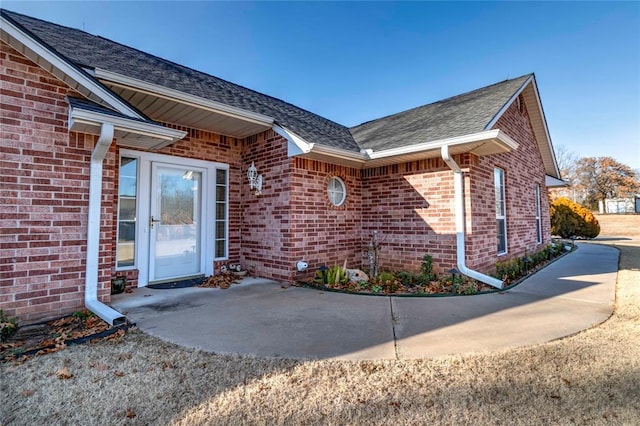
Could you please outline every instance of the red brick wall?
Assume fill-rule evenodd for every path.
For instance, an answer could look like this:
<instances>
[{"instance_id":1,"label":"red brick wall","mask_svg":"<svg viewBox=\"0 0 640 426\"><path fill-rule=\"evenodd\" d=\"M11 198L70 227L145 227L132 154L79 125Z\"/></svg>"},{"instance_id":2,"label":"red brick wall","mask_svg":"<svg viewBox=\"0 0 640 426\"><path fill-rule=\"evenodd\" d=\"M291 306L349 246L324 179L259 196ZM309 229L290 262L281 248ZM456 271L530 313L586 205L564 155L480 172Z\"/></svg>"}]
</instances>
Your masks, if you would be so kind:
<instances>
[{"instance_id":1,"label":"red brick wall","mask_svg":"<svg viewBox=\"0 0 640 426\"><path fill-rule=\"evenodd\" d=\"M362 210L363 238L368 242L374 231L378 230L378 239L383 241L380 253L380 269L419 271L423 255L428 254L433 257L435 271L441 271L454 266L456 257L454 210L454 200L453 173L440 158L363 170L363 206ZM462 164L467 160L462 157L456 157L456 161ZM368 259L363 259L363 266L368 269Z\"/></svg>"},{"instance_id":2,"label":"red brick wall","mask_svg":"<svg viewBox=\"0 0 640 426\"><path fill-rule=\"evenodd\" d=\"M498 258L501 260L524 255L525 251L530 253L541 247L536 242L536 223L535 184L540 184L543 244L550 243L550 227L548 197L545 181L545 172L542 161L524 105L521 110L514 102L493 127L503 131L519 144L519 148L512 152L484 157L474 157L471 166L471 190L473 194L471 205L473 213L468 238L468 265L481 270L492 270L497 258L497 245L494 197L493 172L495 167L503 169L505 173L507 219L507 254Z\"/></svg>"},{"instance_id":3,"label":"red brick wall","mask_svg":"<svg viewBox=\"0 0 640 426\"><path fill-rule=\"evenodd\" d=\"M320 265L332 266L336 264L344 265L346 259L348 268L360 268L362 247L361 233L362 207L362 189L360 170L348 167L300 158L296 158L293 163L291 189L291 205L292 257L290 267L294 267L299 259L309 262L309 272L295 274L295 279L302 279L313 275ZM330 202L327 191L329 180L333 177L338 177L344 182L347 193L344 203L336 207Z\"/></svg>"},{"instance_id":4,"label":"red brick wall","mask_svg":"<svg viewBox=\"0 0 640 426\"><path fill-rule=\"evenodd\" d=\"M240 190L240 212L242 216L241 229L241 262L251 273L273 279L290 281L292 276L292 238L290 204L291 176L293 160L287 157L287 140L272 131L266 131L255 136L244 139L244 151ZM256 195L249 188L246 172L252 161L263 178L262 195Z\"/></svg>"},{"instance_id":5,"label":"red brick wall","mask_svg":"<svg viewBox=\"0 0 640 426\"><path fill-rule=\"evenodd\" d=\"M23 321L54 317L83 307L89 174L89 159L97 137L67 132L68 105L64 97L68 94L79 96L26 58L2 42L0 48L0 73L1 89L0 115L2 126L0 137L0 175L2 179L0 190L0 308ZM100 245L99 298L108 300L112 234L111 229L113 186L109 178L113 178L113 171L106 170L103 194L102 216L104 225ZM113 164L114 156L110 154L106 164Z\"/></svg>"}]
</instances>

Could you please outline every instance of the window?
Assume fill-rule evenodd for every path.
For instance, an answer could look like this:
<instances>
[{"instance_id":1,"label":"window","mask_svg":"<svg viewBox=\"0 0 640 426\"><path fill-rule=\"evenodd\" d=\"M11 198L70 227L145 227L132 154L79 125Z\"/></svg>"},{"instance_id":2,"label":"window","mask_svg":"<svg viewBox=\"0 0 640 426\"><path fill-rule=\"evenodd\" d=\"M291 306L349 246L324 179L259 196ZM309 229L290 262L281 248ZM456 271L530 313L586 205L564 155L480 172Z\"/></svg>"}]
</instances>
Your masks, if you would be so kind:
<instances>
[{"instance_id":1,"label":"window","mask_svg":"<svg viewBox=\"0 0 640 426\"><path fill-rule=\"evenodd\" d=\"M506 217L505 188L504 170L496 168L494 172L495 202L496 210L497 236L497 249L498 255L505 254L507 253L507 240Z\"/></svg>"},{"instance_id":2,"label":"window","mask_svg":"<svg viewBox=\"0 0 640 426\"><path fill-rule=\"evenodd\" d=\"M138 159L121 156L119 172L118 201L117 254L117 268L129 268L134 267L135 261L137 190Z\"/></svg>"},{"instance_id":3,"label":"window","mask_svg":"<svg viewBox=\"0 0 640 426\"><path fill-rule=\"evenodd\" d=\"M539 184L535 184L535 192L536 214L536 240L537 244L541 244L542 242L541 216L541 205L540 192L540 188Z\"/></svg>"},{"instance_id":4,"label":"window","mask_svg":"<svg viewBox=\"0 0 640 426\"><path fill-rule=\"evenodd\" d=\"M215 258L227 258L228 208L227 185L227 170L223 169L216 169L216 189L215 200L216 204L215 229Z\"/></svg>"},{"instance_id":5,"label":"window","mask_svg":"<svg viewBox=\"0 0 640 426\"><path fill-rule=\"evenodd\" d=\"M346 187L344 182L338 177L332 177L328 183L328 196L331 203L335 206L341 206L345 202L346 198Z\"/></svg>"}]
</instances>

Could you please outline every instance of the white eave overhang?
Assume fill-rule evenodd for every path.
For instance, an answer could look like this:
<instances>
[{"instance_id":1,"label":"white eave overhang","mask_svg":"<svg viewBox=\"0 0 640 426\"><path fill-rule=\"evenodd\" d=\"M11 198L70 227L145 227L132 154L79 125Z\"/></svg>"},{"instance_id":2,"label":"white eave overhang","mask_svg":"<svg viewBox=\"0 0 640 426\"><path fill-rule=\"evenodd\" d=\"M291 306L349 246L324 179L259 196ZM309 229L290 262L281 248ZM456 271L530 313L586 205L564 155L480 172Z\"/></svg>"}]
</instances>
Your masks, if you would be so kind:
<instances>
[{"instance_id":1,"label":"white eave overhang","mask_svg":"<svg viewBox=\"0 0 640 426\"><path fill-rule=\"evenodd\" d=\"M133 78L102 69L94 69L94 76L98 79L115 93L152 119L156 121L173 123L187 127L205 130L228 136L242 138L253 135L272 128L274 119L268 116L228 105L156 84Z\"/></svg>"},{"instance_id":2,"label":"white eave overhang","mask_svg":"<svg viewBox=\"0 0 640 426\"><path fill-rule=\"evenodd\" d=\"M545 185L550 188L568 187L570 184L569 182L559 179L556 178L552 176L546 175L545 178Z\"/></svg>"},{"instance_id":3,"label":"white eave overhang","mask_svg":"<svg viewBox=\"0 0 640 426\"><path fill-rule=\"evenodd\" d=\"M165 127L158 124L151 123L119 117L111 114L102 113L77 107L70 106L69 111L69 130L84 133L100 135L102 123L111 123L114 127L114 135L118 145L132 148L150 150L156 150L171 144L185 136L186 132Z\"/></svg>"},{"instance_id":4,"label":"white eave overhang","mask_svg":"<svg viewBox=\"0 0 640 426\"><path fill-rule=\"evenodd\" d=\"M463 136L422 143L414 145L378 151L366 150L356 152L307 142L298 135L283 127L274 125L273 130L288 140L288 155L335 163L357 168L368 168L407 162L431 158L439 158L441 146L448 146L452 155L467 153L471 153L478 156L483 156L507 152L517 149L518 145L514 140L500 130L491 130Z\"/></svg>"}]
</instances>

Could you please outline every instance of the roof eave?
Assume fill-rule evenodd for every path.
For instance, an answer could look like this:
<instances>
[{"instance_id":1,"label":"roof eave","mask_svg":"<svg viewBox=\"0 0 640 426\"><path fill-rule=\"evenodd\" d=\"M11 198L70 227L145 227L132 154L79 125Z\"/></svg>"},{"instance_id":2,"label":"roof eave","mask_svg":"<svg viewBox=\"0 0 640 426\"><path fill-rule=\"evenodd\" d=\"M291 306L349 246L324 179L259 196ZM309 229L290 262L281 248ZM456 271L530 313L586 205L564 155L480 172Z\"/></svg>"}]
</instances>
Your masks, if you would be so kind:
<instances>
[{"instance_id":1,"label":"roof eave","mask_svg":"<svg viewBox=\"0 0 640 426\"><path fill-rule=\"evenodd\" d=\"M156 150L169 145L185 137L186 132L165 127L158 124L128 119L124 117L118 117L110 114L106 114L74 106L70 106L69 111L69 122L68 126L70 131L74 131L92 134L100 134L100 129L103 123L111 123L114 127L114 132L118 145L124 146L132 148Z\"/></svg>"},{"instance_id":2,"label":"roof eave","mask_svg":"<svg viewBox=\"0 0 640 426\"><path fill-rule=\"evenodd\" d=\"M444 146L449 146L451 154L457 154L470 153L479 156L483 156L512 151L518 148L518 143L503 132L499 130L491 130L462 136L427 142L420 144L374 152L369 151L367 163L367 167L373 167L423 159L440 157L440 149Z\"/></svg>"},{"instance_id":3,"label":"roof eave","mask_svg":"<svg viewBox=\"0 0 640 426\"><path fill-rule=\"evenodd\" d=\"M197 107L221 114L251 122L262 126L271 127L274 122L273 117L239 108L197 96L188 93L120 74L111 71L95 68L94 73L96 78L107 81L112 84L127 88L134 88L143 92Z\"/></svg>"},{"instance_id":4,"label":"roof eave","mask_svg":"<svg viewBox=\"0 0 640 426\"><path fill-rule=\"evenodd\" d=\"M368 168L419 160L440 157L440 150L442 146L449 146L452 154L470 153L479 156L483 156L512 151L518 148L518 144L501 130L493 130L457 137L427 142L420 144L380 151L364 150L357 152L316 144L310 144L298 136L278 126L274 126L274 131L284 136L289 142L289 156L293 156L340 164L356 168Z\"/></svg>"},{"instance_id":5,"label":"roof eave","mask_svg":"<svg viewBox=\"0 0 640 426\"><path fill-rule=\"evenodd\" d=\"M535 138L542 156L546 174L559 179L560 173L547 124L534 74L527 78L520 87L494 116L485 127L485 131L492 129L500 118L522 93L531 120ZM530 86L532 90L527 90Z\"/></svg>"},{"instance_id":6,"label":"roof eave","mask_svg":"<svg viewBox=\"0 0 640 426\"><path fill-rule=\"evenodd\" d=\"M37 64L41 67L93 101L112 108L122 114L141 119L146 118L83 70L64 57L48 47L28 31L8 17L3 14L0 18L0 39Z\"/></svg>"}]
</instances>

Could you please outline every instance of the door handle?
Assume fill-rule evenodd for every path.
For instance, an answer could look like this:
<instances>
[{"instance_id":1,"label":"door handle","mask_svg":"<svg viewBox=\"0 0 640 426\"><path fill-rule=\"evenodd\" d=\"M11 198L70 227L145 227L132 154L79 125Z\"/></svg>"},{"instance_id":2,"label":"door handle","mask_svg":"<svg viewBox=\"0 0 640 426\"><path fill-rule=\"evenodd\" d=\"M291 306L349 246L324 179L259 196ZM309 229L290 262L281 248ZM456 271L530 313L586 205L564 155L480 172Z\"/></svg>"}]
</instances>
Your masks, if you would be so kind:
<instances>
[{"instance_id":1,"label":"door handle","mask_svg":"<svg viewBox=\"0 0 640 426\"><path fill-rule=\"evenodd\" d=\"M152 215L150 218L150 228L153 229L154 225L154 223L158 223L162 221L160 220L156 220Z\"/></svg>"}]
</instances>

